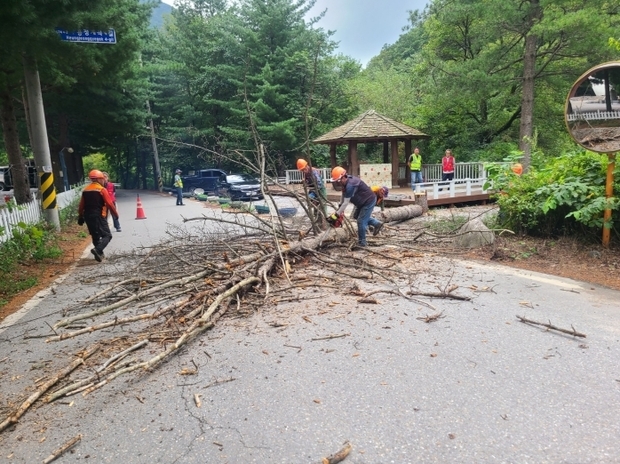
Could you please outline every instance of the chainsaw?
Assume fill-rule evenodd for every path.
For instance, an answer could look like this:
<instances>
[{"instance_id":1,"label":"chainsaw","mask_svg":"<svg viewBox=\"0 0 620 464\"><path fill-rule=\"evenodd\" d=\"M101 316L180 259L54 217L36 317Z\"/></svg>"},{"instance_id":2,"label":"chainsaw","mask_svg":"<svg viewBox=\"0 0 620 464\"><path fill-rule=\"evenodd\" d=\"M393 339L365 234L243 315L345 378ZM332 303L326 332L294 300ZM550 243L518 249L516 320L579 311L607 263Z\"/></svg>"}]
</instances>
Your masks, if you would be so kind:
<instances>
[{"instance_id":1,"label":"chainsaw","mask_svg":"<svg viewBox=\"0 0 620 464\"><path fill-rule=\"evenodd\" d=\"M344 220L344 215L343 213L339 214L333 213L335 214L330 215L326 220L332 227L337 228L341 227Z\"/></svg>"}]
</instances>

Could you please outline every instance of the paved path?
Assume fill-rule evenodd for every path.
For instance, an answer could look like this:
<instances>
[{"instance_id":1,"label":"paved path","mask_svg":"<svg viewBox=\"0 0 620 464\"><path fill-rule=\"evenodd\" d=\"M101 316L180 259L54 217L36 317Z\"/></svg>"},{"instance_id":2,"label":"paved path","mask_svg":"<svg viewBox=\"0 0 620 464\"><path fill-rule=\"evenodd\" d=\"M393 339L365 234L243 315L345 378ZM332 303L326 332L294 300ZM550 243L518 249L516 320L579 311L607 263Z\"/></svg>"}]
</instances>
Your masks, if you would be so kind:
<instances>
[{"instance_id":1,"label":"paved path","mask_svg":"<svg viewBox=\"0 0 620 464\"><path fill-rule=\"evenodd\" d=\"M150 374L120 380L84 398L80 394L28 412L14 429L0 434L1 460L19 463L39 462L74 435L83 434L82 442L58 462L163 463L314 463L338 450L347 439L354 447L345 463L620 463L620 362L620 293L604 288L527 271L428 256L419 258L409 266L420 290L436 290L436 286L457 285L456 293L475 297L472 302L428 299L445 317L428 324L418 319L435 311L417 302L379 294L380 305L365 305L337 294L327 298L279 305L276 311L265 309L251 318L226 320ZM97 267L88 255L77 269L51 292L36 299L38 304L0 335L0 402L4 416L7 404L35 382L50 365L65 365L69 354L91 342L84 340L47 344L40 338L23 339L24 334L47 334L59 311L100 289L91 270L111 272L120 264L112 260ZM200 203L189 201L186 207L175 207L173 197L141 193L147 220L135 221L135 193L120 192L119 203L123 232L115 235L106 253L151 245L166 234L165 225L181 225L181 216L206 212ZM516 314L586 333L584 340L516 322ZM197 376L179 375L183 368L195 365L199 367ZM201 409L194 404L194 394L202 394ZM331 334L349 334L340 338L323 339Z\"/></svg>"}]
</instances>

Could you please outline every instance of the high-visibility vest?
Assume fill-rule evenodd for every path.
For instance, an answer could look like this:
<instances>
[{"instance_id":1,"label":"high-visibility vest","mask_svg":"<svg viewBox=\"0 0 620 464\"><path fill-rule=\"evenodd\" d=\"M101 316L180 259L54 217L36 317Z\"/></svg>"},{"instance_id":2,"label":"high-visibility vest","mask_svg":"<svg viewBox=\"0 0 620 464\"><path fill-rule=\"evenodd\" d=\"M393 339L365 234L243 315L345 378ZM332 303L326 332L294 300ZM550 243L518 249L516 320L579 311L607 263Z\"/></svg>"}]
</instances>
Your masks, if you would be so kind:
<instances>
[{"instance_id":1,"label":"high-visibility vest","mask_svg":"<svg viewBox=\"0 0 620 464\"><path fill-rule=\"evenodd\" d=\"M174 180L174 187L179 188L183 188L183 182L181 176L177 175L175 175Z\"/></svg>"},{"instance_id":2,"label":"high-visibility vest","mask_svg":"<svg viewBox=\"0 0 620 464\"><path fill-rule=\"evenodd\" d=\"M415 153L411 155L410 168L413 171L420 171L422 166L422 160L421 155L416 155Z\"/></svg>"}]
</instances>

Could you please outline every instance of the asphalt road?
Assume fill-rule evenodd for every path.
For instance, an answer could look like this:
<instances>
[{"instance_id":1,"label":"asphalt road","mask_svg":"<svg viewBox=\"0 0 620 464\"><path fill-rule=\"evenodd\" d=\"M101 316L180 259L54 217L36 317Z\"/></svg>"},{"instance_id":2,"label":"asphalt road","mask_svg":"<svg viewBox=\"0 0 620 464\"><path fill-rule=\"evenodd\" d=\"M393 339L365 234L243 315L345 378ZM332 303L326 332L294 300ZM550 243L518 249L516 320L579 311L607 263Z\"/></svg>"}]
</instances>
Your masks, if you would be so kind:
<instances>
[{"instance_id":1,"label":"asphalt road","mask_svg":"<svg viewBox=\"0 0 620 464\"><path fill-rule=\"evenodd\" d=\"M30 410L14 427L0 434L0 461L20 463L39 462L72 437L82 434L82 441L57 462L195 463L314 463L340 449L347 440L354 448L344 463L620 463L620 292L580 282L487 264L422 256L409 266L420 290L437 290L436 286L458 285L454 293L475 297L471 302L426 298L436 309L391 295L379 295L380 305L367 305L334 293L333 298L282 304L274 311L265 310L250 318L224 320L152 373L120 380L87 396L78 395ZM44 374L67 364L68 356L93 341L84 339L46 344L43 338L24 338L48 333L62 310L101 289L97 274L112 274L121 263L112 259L97 266L85 249L85 257L72 272L0 328L1 420L16 400ZM136 193L119 191L122 232L115 235L105 255L152 245L182 223L182 217L221 214L191 200L185 207L176 207L174 197L149 193L140 193L147 220L136 220ZM587 334L583 339L519 323L516 314ZM443 317L430 324L417 319L441 311ZM183 368L198 366L197 375L179 375ZM194 403L194 394L201 394L201 408ZM210 227L189 222L189 227Z\"/></svg>"}]
</instances>

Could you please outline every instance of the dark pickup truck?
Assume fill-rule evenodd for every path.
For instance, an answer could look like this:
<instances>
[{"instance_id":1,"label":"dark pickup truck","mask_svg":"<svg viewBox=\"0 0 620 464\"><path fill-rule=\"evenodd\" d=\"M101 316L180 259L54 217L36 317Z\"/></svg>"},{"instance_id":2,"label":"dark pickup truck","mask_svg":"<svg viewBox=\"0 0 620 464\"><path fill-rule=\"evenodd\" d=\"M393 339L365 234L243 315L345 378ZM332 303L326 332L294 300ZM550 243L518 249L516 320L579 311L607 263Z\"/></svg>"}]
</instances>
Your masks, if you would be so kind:
<instances>
[{"instance_id":1,"label":"dark pickup truck","mask_svg":"<svg viewBox=\"0 0 620 464\"><path fill-rule=\"evenodd\" d=\"M182 176L183 186L183 190L189 192L193 195L196 189L200 188L209 193L217 193L221 185L226 182L226 177L227 173L225 171L218 169L205 169L197 171L195 175Z\"/></svg>"}]
</instances>

